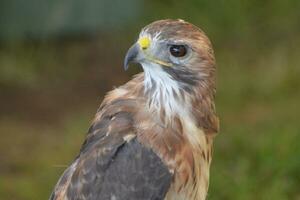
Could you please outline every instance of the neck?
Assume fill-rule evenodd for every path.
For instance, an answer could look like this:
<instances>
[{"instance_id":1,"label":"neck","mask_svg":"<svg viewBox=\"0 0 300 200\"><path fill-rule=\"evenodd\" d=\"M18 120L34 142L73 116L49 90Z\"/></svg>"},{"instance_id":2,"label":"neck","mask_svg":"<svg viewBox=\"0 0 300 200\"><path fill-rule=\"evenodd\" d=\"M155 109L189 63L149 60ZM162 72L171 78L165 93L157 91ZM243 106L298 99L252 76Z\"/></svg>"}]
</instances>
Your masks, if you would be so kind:
<instances>
[{"instance_id":1,"label":"neck","mask_svg":"<svg viewBox=\"0 0 300 200\"><path fill-rule=\"evenodd\" d=\"M196 84L192 84L182 81L183 80L182 76L174 78L173 74L168 73L156 64L144 66L144 73L139 74L131 81L126 84L124 92L120 93L120 95L134 96L138 98L142 98L146 100L146 109L156 116L165 125L172 122L174 118L188 117L195 120L196 126L202 128L209 133L216 133L218 130L218 119L215 113L214 106L214 99L215 85L213 73L212 76L200 76ZM185 73L183 77L188 77ZM143 84L139 83L143 82Z\"/></svg>"},{"instance_id":2,"label":"neck","mask_svg":"<svg viewBox=\"0 0 300 200\"><path fill-rule=\"evenodd\" d=\"M163 70L159 65L155 64L151 64L151 66L147 65L144 69L144 93L148 96L147 105L152 112L157 112L160 116L161 120L165 122L169 121L175 116L187 114L189 113L190 105L189 95L185 94L187 92L181 86L179 82L173 78L170 74Z\"/></svg>"},{"instance_id":3,"label":"neck","mask_svg":"<svg viewBox=\"0 0 300 200\"><path fill-rule=\"evenodd\" d=\"M143 92L147 97L147 105L150 111L154 113L157 113L162 122L166 124L173 121L171 120L175 117L187 117L196 121L198 127L203 127L207 132L214 133L218 132L218 120L215 114L214 101L215 83L213 73L210 75L204 74L200 75L196 73L180 72L173 72L174 69L164 68L156 64L148 64L142 68L144 68L144 81Z\"/></svg>"}]
</instances>

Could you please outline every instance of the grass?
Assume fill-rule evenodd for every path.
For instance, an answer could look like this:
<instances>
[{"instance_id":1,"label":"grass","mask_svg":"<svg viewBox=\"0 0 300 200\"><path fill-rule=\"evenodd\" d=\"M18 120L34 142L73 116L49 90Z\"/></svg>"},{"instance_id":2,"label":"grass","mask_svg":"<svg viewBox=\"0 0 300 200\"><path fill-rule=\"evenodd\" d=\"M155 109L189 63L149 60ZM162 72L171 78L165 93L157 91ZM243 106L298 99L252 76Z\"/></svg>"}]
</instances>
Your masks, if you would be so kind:
<instances>
[{"instance_id":1,"label":"grass","mask_svg":"<svg viewBox=\"0 0 300 200\"><path fill-rule=\"evenodd\" d=\"M208 199L270 199L274 200L278 199L300 199L300 194L299 190L300 182L300 160L297 158L300 152L299 142L300 138L300 126L298 121L300 110L299 104L300 100L299 87L300 80L297 77L300 71L296 64L298 57L282 50L280 55L278 52L271 52L263 58L261 58L249 65L244 62L242 57L236 59L239 63L230 61L230 55L225 55L227 62L222 62L228 64L220 66L219 77L219 88L217 100L221 122L221 134L216 138L214 159L212 165L210 190Z\"/></svg>"}]
</instances>

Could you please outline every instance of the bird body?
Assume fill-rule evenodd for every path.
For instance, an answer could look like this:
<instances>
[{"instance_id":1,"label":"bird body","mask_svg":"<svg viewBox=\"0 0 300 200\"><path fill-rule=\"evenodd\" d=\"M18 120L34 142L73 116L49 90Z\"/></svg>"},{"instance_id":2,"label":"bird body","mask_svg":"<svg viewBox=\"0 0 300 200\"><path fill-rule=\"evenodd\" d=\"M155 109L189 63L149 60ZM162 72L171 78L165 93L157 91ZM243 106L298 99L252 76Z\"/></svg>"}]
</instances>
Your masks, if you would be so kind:
<instances>
[{"instance_id":1,"label":"bird body","mask_svg":"<svg viewBox=\"0 0 300 200\"><path fill-rule=\"evenodd\" d=\"M104 99L93 121L79 155L59 180L50 198L54 200L71 199L80 200L202 200L206 198L209 181L209 169L212 156L212 147L213 139L218 130L218 119L215 113L214 101L215 89L215 63L212 48L208 39L200 29L182 20L159 20L145 27L140 34L138 42L131 47L126 56L124 65L126 69L129 62L139 62L145 71L137 75L129 82L109 92Z\"/></svg>"}]
</instances>

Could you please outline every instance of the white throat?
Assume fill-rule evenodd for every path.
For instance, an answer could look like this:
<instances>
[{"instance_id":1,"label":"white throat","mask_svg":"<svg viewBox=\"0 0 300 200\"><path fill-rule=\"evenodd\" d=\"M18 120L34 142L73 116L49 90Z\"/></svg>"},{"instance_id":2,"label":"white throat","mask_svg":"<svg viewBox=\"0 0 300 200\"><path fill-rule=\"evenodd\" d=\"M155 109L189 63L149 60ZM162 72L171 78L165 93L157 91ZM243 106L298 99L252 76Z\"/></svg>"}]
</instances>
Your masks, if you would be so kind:
<instances>
[{"instance_id":1,"label":"white throat","mask_svg":"<svg viewBox=\"0 0 300 200\"><path fill-rule=\"evenodd\" d=\"M144 71L145 76L144 80L145 94L149 94L148 107L153 111L161 112L162 107L165 111L166 118L169 118L175 115L181 115L187 113L188 103L184 103L182 96L180 92L180 87L176 81L156 63L151 63L147 62L142 64Z\"/></svg>"}]
</instances>

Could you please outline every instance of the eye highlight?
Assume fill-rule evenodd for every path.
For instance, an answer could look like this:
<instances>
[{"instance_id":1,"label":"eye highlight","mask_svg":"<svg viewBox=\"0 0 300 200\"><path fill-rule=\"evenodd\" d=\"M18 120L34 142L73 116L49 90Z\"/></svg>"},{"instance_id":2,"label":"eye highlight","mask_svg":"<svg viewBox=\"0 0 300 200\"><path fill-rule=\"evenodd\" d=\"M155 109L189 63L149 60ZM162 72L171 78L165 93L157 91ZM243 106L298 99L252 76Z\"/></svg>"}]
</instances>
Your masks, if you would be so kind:
<instances>
[{"instance_id":1,"label":"eye highlight","mask_svg":"<svg viewBox=\"0 0 300 200\"><path fill-rule=\"evenodd\" d=\"M186 47L184 46L186 45L171 45L169 49L170 52L172 56L177 57L182 57L186 55L187 51Z\"/></svg>"}]
</instances>

